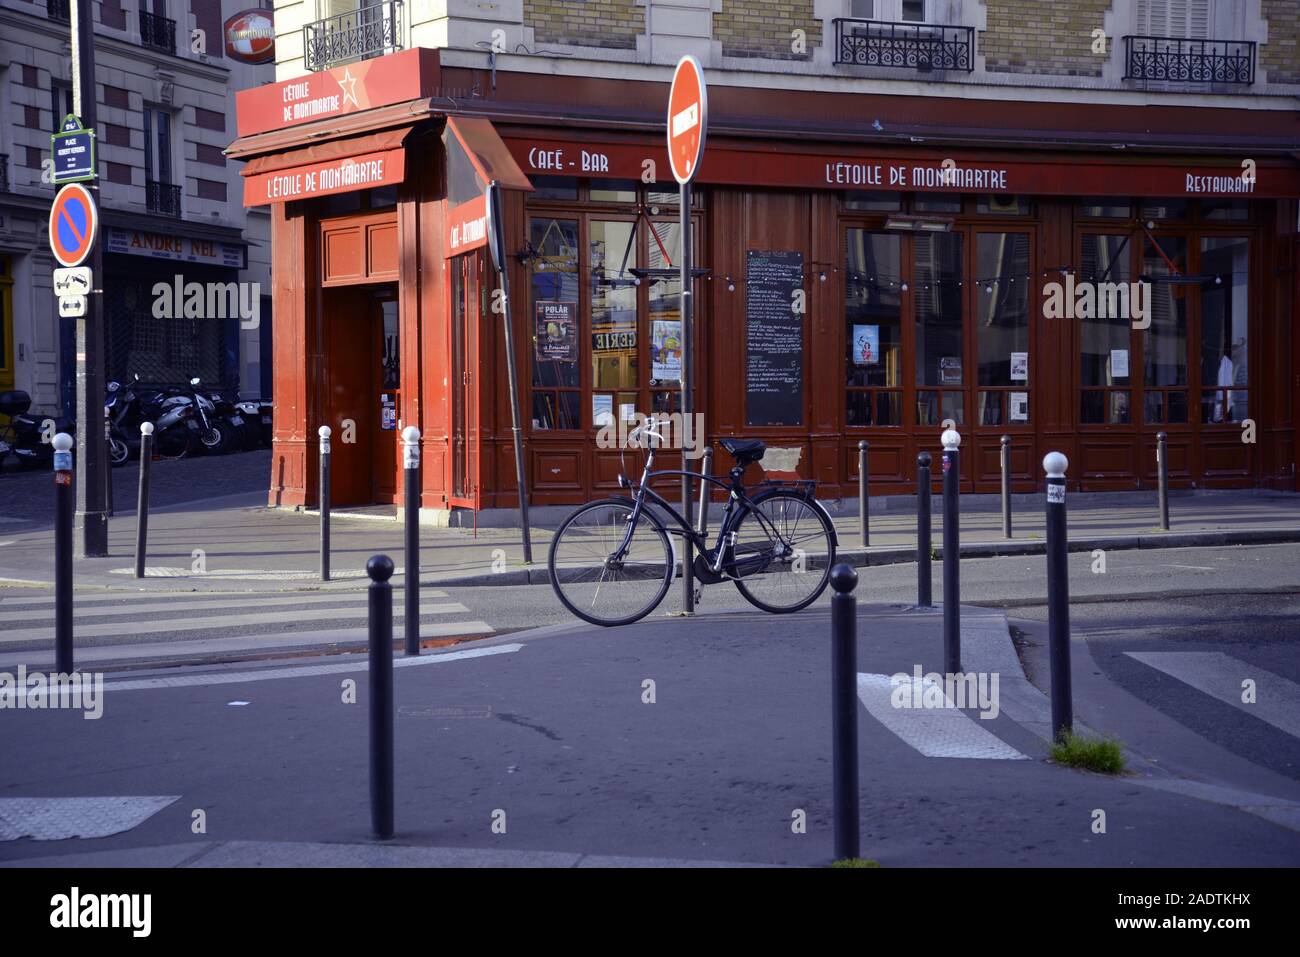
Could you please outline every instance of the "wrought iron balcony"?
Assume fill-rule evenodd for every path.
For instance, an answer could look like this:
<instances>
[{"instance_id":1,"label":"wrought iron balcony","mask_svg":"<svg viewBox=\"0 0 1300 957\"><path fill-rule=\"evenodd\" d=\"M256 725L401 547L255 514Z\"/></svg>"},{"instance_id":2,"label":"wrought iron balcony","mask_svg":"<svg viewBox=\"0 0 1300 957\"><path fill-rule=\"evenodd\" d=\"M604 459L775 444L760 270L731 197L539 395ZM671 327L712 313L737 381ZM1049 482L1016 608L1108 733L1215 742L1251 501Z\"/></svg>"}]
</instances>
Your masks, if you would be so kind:
<instances>
[{"instance_id":1,"label":"wrought iron balcony","mask_svg":"<svg viewBox=\"0 0 1300 957\"><path fill-rule=\"evenodd\" d=\"M402 0L384 0L384 1L306 24L303 28L305 68L311 73L335 66L370 58L402 49Z\"/></svg>"},{"instance_id":2,"label":"wrought iron balcony","mask_svg":"<svg viewBox=\"0 0 1300 957\"><path fill-rule=\"evenodd\" d=\"M70 22L70 0L46 0L47 18L53 20L67 23Z\"/></svg>"},{"instance_id":3,"label":"wrought iron balcony","mask_svg":"<svg viewBox=\"0 0 1300 957\"><path fill-rule=\"evenodd\" d=\"M1251 41L1228 41L1190 38L1174 38L1130 35L1124 37L1126 49L1126 70L1125 79L1198 83L1240 84L1245 85L1253 84L1255 79L1256 43Z\"/></svg>"},{"instance_id":4,"label":"wrought iron balcony","mask_svg":"<svg viewBox=\"0 0 1300 957\"><path fill-rule=\"evenodd\" d=\"M181 217L181 185L148 180L146 184L146 203L148 211L157 214L177 218Z\"/></svg>"},{"instance_id":5,"label":"wrought iron balcony","mask_svg":"<svg viewBox=\"0 0 1300 957\"><path fill-rule=\"evenodd\" d=\"M143 11L139 11L141 41L144 46L174 54L176 50L176 21L169 18Z\"/></svg>"},{"instance_id":6,"label":"wrought iron balcony","mask_svg":"<svg viewBox=\"0 0 1300 957\"><path fill-rule=\"evenodd\" d=\"M8 154L0 154L0 192L10 192L9 177L9 158Z\"/></svg>"},{"instance_id":7,"label":"wrought iron balcony","mask_svg":"<svg viewBox=\"0 0 1300 957\"><path fill-rule=\"evenodd\" d=\"M922 72L941 70L973 72L974 66L974 27L838 18L834 20L836 35L835 64L906 69Z\"/></svg>"}]
</instances>

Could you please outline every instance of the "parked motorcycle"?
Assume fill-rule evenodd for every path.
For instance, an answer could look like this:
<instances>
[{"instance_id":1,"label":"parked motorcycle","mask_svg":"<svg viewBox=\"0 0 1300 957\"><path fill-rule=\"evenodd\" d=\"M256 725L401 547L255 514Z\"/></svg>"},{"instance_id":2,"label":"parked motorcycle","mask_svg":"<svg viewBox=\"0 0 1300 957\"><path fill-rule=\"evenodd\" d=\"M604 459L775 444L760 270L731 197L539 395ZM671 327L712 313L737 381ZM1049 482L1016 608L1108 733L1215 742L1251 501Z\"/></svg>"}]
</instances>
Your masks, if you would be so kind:
<instances>
[{"instance_id":1,"label":"parked motorcycle","mask_svg":"<svg viewBox=\"0 0 1300 957\"><path fill-rule=\"evenodd\" d=\"M10 451L15 455L21 468L32 469L53 466L53 448L49 440L58 432L75 433L75 425L71 419L61 416L40 416L28 414L31 404L31 396L23 390L0 391L0 414L8 417L9 421L0 431L0 466ZM52 420L52 429L46 428L44 424L47 419Z\"/></svg>"}]
</instances>

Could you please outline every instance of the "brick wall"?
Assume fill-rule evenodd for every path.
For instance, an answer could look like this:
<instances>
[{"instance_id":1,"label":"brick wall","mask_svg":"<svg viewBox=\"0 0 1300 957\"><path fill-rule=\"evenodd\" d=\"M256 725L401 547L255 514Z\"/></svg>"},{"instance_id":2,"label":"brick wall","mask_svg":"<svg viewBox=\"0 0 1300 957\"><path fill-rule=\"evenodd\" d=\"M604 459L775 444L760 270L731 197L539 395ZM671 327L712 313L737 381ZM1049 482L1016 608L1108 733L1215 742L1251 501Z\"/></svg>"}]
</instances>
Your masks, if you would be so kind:
<instances>
[{"instance_id":1,"label":"brick wall","mask_svg":"<svg viewBox=\"0 0 1300 957\"><path fill-rule=\"evenodd\" d=\"M1259 46L1259 65L1268 72L1268 81L1273 82L1300 83L1300 8L1294 0L1261 0L1261 12L1268 25L1268 42Z\"/></svg>"},{"instance_id":2,"label":"brick wall","mask_svg":"<svg viewBox=\"0 0 1300 957\"><path fill-rule=\"evenodd\" d=\"M721 43L723 56L803 60L810 59L814 48L821 43L821 21L814 17L813 0L722 0L721 11L713 14L713 37ZM795 53L792 48L795 40L793 33L797 28L804 31L803 41L805 52Z\"/></svg>"},{"instance_id":3,"label":"brick wall","mask_svg":"<svg viewBox=\"0 0 1300 957\"><path fill-rule=\"evenodd\" d=\"M1106 55L1093 54L1092 30L1104 28L1104 15L1111 5L1110 0L1073 0L1068 4L1047 0L987 0L987 30L979 34L978 43L989 72L1065 75L1099 77L1116 37L1108 37Z\"/></svg>"},{"instance_id":4,"label":"brick wall","mask_svg":"<svg viewBox=\"0 0 1300 957\"><path fill-rule=\"evenodd\" d=\"M524 0L524 23L533 29L537 44L556 43L622 49L636 49L636 36L645 33L646 16L644 6L638 6L634 0Z\"/></svg>"}]
</instances>

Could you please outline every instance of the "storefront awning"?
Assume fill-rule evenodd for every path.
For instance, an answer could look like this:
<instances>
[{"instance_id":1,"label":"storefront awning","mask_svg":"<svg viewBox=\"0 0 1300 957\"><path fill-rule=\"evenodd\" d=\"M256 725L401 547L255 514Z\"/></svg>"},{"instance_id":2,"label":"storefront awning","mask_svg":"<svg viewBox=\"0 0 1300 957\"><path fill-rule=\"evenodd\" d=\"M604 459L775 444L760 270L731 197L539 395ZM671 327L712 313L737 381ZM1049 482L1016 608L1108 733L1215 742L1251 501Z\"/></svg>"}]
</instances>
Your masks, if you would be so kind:
<instances>
[{"instance_id":1,"label":"storefront awning","mask_svg":"<svg viewBox=\"0 0 1300 957\"><path fill-rule=\"evenodd\" d=\"M1287 198L1300 196L1300 169L1295 162L1275 157L1246 162L1236 157L1200 154L1184 156L1125 156L1115 152L1059 153L930 149L916 146L893 148L715 138L701 161L697 183L737 186L899 192L971 192L1043 195L1213 196ZM662 136L620 136L584 130L567 137L562 129L507 130L504 141L522 169L530 174L640 180L648 160L667 177L667 153Z\"/></svg>"},{"instance_id":2,"label":"storefront awning","mask_svg":"<svg viewBox=\"0 0 1300 957\"><path fill-rule=\"evenodd\" d=\"M487 216L486 193L490 183L497 182L504 188L532 192L532 184L520 168L490 121L483 118L448 116L443 136L447 166L447 196L450 209L447 217L446 256L457 255L487 244Z\"/></svg>"},{"instance_id":3,"label":"storefront awning","mask_svg":"<svg viewBox=\"0 0 1300 957\"><path fill-rule=\"evenodd\" d=\"M311 198L400 183L405 175L405 156L404 141L411 131L409 126L259 157L249 161L241 171L244 181L244 206L253 206Z\"/></svg>"}]
</instances>

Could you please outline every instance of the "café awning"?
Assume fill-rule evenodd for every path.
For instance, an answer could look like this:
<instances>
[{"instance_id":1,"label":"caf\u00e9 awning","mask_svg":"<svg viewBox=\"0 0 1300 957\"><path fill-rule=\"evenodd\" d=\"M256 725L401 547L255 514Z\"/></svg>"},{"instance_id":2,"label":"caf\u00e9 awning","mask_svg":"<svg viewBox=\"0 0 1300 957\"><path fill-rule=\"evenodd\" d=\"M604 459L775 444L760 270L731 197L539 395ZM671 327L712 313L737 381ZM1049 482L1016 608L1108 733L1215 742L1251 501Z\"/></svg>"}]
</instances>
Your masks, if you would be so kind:
<instances>
[{"instance_id":1,"label":"caf\u00e9 awning","mask_svg":"<svg viewBox=\"0 0 1300 957\"><path fill-rule=\"evenodd\" d=\"M258 157L249 161L241 171L244 181L244 206L251 206L305 199L394 184L402 181L405 175L405 140L412 130L409 126L360 136L321 143L307 147Z\"/></svg>"}]
</instances>

